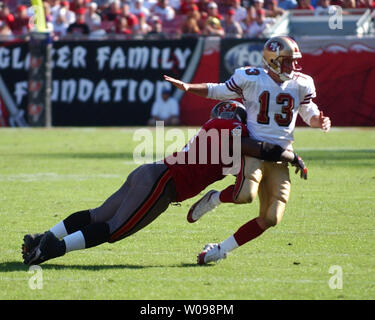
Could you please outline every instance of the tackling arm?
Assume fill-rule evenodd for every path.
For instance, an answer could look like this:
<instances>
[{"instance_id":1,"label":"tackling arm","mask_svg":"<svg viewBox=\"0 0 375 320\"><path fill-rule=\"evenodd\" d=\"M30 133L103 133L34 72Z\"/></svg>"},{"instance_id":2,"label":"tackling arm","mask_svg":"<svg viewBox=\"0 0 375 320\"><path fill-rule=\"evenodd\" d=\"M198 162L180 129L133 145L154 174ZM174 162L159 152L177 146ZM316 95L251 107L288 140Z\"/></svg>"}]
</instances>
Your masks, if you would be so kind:
<instances>
[{"instance_id":1,"label":"tackling arm","mask_svg":"<svg viewBox=\"0 0 375 320\"><path fill-rule=\"evenodd\" d=\"M248 137L241 137L241 153L246 156L250 156L258 158L263 160L270 161L276 161L288 162L297 168L296 169L295 173L298 173L300 170L300 175L302 179L307 179L307 169L301 157L300 157L295 153L291 151L282 148L278 145L273 144L254 140Z\"/></svg>"}]
</instances>

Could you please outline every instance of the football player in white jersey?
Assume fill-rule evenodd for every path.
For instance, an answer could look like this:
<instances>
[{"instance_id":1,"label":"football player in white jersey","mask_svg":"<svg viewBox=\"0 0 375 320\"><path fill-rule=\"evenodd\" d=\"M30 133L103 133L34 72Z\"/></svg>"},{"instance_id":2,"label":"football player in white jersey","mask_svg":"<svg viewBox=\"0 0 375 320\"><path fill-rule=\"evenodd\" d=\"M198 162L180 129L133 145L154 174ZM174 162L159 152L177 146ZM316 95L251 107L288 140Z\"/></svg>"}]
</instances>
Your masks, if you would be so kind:
<instances>
[{"instance_id":1,"label":"football player in white jersey","mask_svg":"<svg viewBox=\"0 0 375 320\"><path fill-rule=\"evenodd\" d=\"M215 84L211 83L189 84L165 75L164 79L183 91L192 93L203 97L220 100L241 98L247 110L248 116L247 126L253 138L262 141L280 145L284 148L292 150L293 134L298 113L310 127L320 128L326 132L331 128L330 118L325 116L312 100L316 95L313 78L302 73L297 61L302 55L297 44L292 38L285 36L270 38L264 45L263 54L264 68L250 67L237 68L231 78L224 83ZM239 230L223 242L206 245L204 249L198 256L198 264L205 264L212 261L217 261L226 257L227 253L262 234L268 228L276 225L281 221L290 193L290 183L289 170L286 164L269 162L245 156L241 172L237 177L236 184L229 187L222 191L211 190L205 196L192 206L188 214L188 222L194 222L223 202L240 203L248 203L253 201L258 193L260 204L259 216L243 225ZM301 177L306 178L306 173L301 172Z\"/></svg>"}]
</instances>

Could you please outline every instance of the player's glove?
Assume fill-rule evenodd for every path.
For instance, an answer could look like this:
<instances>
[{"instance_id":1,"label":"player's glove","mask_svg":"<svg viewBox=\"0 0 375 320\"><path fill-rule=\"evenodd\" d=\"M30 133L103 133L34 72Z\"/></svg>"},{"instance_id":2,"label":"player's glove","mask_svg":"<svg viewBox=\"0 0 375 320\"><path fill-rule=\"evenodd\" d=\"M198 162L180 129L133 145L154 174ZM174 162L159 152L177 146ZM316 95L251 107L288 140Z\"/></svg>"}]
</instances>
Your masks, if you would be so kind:
<instances>
[{"instance_id":1,"label":"player's glove","mask_svg":"<svg viewBox=\"0 0 375 320\"><path fill-rule=\"evenodd\" d=\"M295 173L297 174L300 170L300 176L301 178L306 180L307 178L307 169L302 158L295 153L294 155L295 155L294 159L291 163L293 167L294 165L296 168Z\"/></svg>"}]
</instances>

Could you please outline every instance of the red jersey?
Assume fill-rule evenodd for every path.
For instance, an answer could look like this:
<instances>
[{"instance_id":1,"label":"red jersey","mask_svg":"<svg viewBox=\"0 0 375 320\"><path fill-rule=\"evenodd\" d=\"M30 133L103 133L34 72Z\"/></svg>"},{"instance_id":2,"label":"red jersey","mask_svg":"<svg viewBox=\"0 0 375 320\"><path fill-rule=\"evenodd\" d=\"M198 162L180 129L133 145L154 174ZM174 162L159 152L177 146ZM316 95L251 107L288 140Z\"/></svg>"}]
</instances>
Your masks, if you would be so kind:
<instances>
[{"instance_id":1,"label":"red jersey","mask_svg":"<svg viewBox=\"0 0 375 320\"><path fill-rule=\"evenodd\" d=\"M203 190L209 185L224 178L223 169L232 166L232 164L224 164L222 155L227 155L232 156L233 135L235 131L237 135L239 132L241 136L248 136L248 131L246 126L239 121L234 119L211 119L205 123L185 147L182 151L174 153L163 160L170 170L176 187L177 195L177 201L180 202L186 199L193 197ZM228 137L229 146L229 150L221 150L222 137Z\"/></svg>"}]
</instances>

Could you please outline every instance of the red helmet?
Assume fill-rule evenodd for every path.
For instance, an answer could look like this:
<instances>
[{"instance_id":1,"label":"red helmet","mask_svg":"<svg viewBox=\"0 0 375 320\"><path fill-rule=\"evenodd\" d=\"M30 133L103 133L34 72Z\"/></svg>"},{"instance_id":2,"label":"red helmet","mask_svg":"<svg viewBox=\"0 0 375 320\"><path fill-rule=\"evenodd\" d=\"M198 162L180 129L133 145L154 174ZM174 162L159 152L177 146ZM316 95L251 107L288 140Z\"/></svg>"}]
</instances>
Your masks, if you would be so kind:
<instances>
[{"instance_id":1,"label":"red helmet","mask_svg":"<svg viewBox=\"0 0 375 320\"><path fill-rule=\"evenodd\" d=\"M235 119L240 121L244 124L246 124L247 120L247 113L246 109L243 104L237 101L233 100L226 100L228 101L223 101L215 105L211 111L211 118L226 119Z\"/></svg>"}]
</instances>

